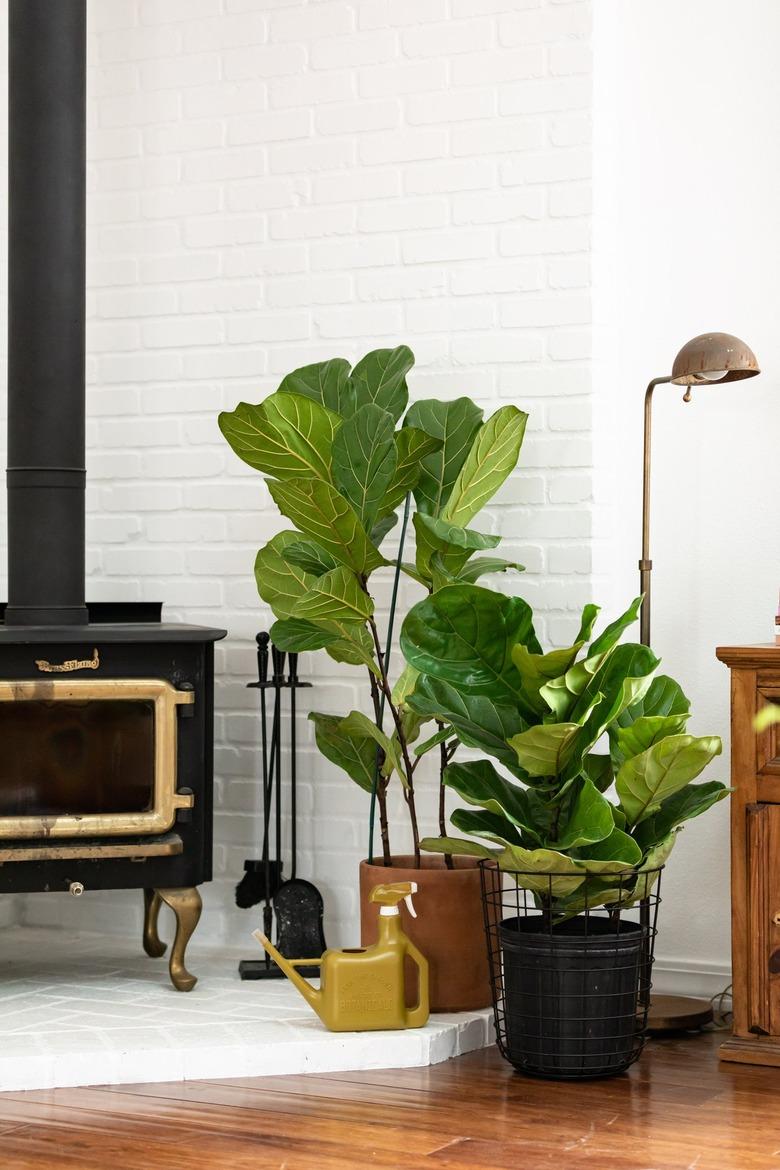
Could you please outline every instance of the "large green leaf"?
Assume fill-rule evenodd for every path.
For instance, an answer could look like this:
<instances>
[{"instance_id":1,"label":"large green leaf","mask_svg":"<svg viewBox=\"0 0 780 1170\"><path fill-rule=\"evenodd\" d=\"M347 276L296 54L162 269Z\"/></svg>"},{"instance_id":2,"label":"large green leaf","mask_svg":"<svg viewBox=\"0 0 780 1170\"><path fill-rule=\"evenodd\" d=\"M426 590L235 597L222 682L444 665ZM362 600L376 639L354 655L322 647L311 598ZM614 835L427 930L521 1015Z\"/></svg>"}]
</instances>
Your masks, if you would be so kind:
<instances>
[{"instance_id":1,"label":"large green leaf","mask_svg":"<svg viewBox=\"0 0 780 1170\"><path fill-rule=\"evenodd\" d=\"M671 735L684 734L688 713L682 715L662 716L640 716L630 726L623 728L616 725L615 736L618 758L622 761L642 753L654 744Z\"/></svg>"},{"instance_id":2,"label":"large green leaf","mask_svg":"<svg viewBox=\"0 0 780 1170\"><path fill-rule=\"evenodd\" d=\"M457 573L474 551L481 551L496 547L500 542L500 536L480 533L420 512L415 512L413 519L416 535L416 558L417 570L426 575L431 567L433 553L439 553L442 560L441 567L445 575Z\"/></svg>"},{"instance_id":3,"label":"large green leaf","mask_svg":"<svg viewBox=\"0 0 780 1170\"><path fill-rule=\"evenodd\" d=\"M525 702L520 695L521 681L511 658L512 646L521 641L535 649L539 648L533 626L531 608L523 599L495 593L477 586L457 584L445 587L412 608L401 627L401 647L406 660L422 673L450 682L463 691L488 695L498 703L515 704L522 710Z\"/></svg>"},{"instance_id":4,"label":"large green leaf","mask_svg":"<svg viewBox=\"0 0 780 1170\"><path fill-rule=\"evenodd\" d=\"M422 716L432 718L437 717L450 724L460 740L465 746L486 752L514 771L518 771L516 756L507 741L526 726L514 706L500 704L488 696L472 694L460 691L449 682L422 675L417 681L414 691L406 700L409 706Z\"/></svg>"},{"instance_id":5,"label":"large green leaf","mask_svg":"<svg viewBox=\"0 0 780 1170\"><path fill-rule=\"evenodd\" d=\"M331 452L333 441L342 423L340 417L312 399L295 394L281 394L276 392L259 405L240 403L233 412L222 412L219 416L220 429L236 454L252 467L276 479L310 478L329 481L331 477Z\"/></svg>"},{"instance_id":6,"label":"large green leaf","mask_svg":"<svg viewBox=\"0 0 780 1170\"><path fill-rule=\"evenodd\" d=\"M518 571L524 571L525 566L519 563L507 561L497 557L472 558L457 574L458 580L465 583L474 583L483 575L487 574L504 572L510 569L514 569Z\"/></svg>"},{"instance_id":7,"label":"large green leaf","mask_svg":"<svg viewBox=\"0 0 780 1170\"><path fill-rule=\"evenodd\" d=\"M552 679L541 689L540 693L560 722L569 717L578 700L592 681L594 676L605 664L625 629L636 621L642 598L637 598L620 617L610 624L600 636L592 643L583 659L573 664L561 677ZM588 637L599 611L596 606L586 606L583 614L580 633L576 641L581 641Z\"/></svg>"},{"instance_id":8,"label":"large green leaf","mask_svg":"<svg viewBox=\"0 0 780 1170\"><path fill-rule=\"evenodd\" d=\"M598 841L584 845L576 850L576 858L591 872L602 873L606 871L618 872L638 865L642 858L642 850L635 840L616 825L607 836Z\"/></svg>"},{"instance_id":9,"label":"large green leaf","mask_svg":"<svg viewBox=\"0 0 780 1170\"><path fill-rule=\"evenodd\" d=\"M581 725L577 723L537 724L536 725L512 737L509 742L516 752L520 764L530 777L557 777L569 760L573 746Z\"/></svg>"},{"instance_id":10,"label":"large green leaf","mask_svg":"<svg viewBox=\"0 0 780 1170\"><path fill-rule=\"evenodd\" d=\"M326 652L335 661L352 665L362 665L371 671L377 678L381 678L381 673L374 657L374 647L372 637L366 628L352 623L334 623L334 627L339 630L339 638L326 646Z\"/></svg>"},{"instance_id":11,"label":"large green leaf","mask_svg":"<svg viewBox=\"0 0 780 1170\"><path fill-rule=\"evenodd\" d=\"M298 600L292 616L312 622L350 622L363 623L373 614L373 603L371 597L362 589L354 572L343 565L339 566L315 580L307 594Z\"/></svg>"},{"instance_id":12,"label":"large green leaf","mask_svg":"<svg viewBox=\"0 0 780 1170\"><path fill-rule=\"evenodd\" d=\"M307 593L316 579L297 565L287 561L286 549L300 540L300 534L291 530L285 530L275 535L257 554L254 571L260 598L269 605L277 618L290 617L299 598Z\"/></svg>"},{"instance_id":13,"label":"large green leaf","mask_svg":"<svg viewBox=\"0 0 780 1170\"><path fill-rule=\"evenodd\" d=\"M695 737L688 735L674 735L659 741L642 753L626 761L619 770L616 781L616 791L629 825L634 825L657 812L662 802L686 786L691 780L695 779L722 749L721 739L716 736Z\"/></svg>"},{"instance_id":14,"label":"large green leaf","mask_svg":"<svg viewBox=\"0 0 780 1170\"><path fill-rule=\"evenodd\" d=\"M471 856L484 859L495 859L499 851L475 841L449 837L440 837L436 838L423 838L419 844L424 851L443 853L459 856Z\"/></svg>"},{"instance_id":15,"label":"large green leaf","mask_svg":"<svg viewBox=\"0 0 780 1170\"><path fill-rule=\"evenodd\" d=\"M293 479L285 482L269 481L269 488L278 507L302 532L315 540L322 548L339 562L359 573L366 574L385 562L378 550L371 544L356 514L349 503L331 484L312 479Z\"/></svg>"},{"instance_id":16,"label":"large green leaf","mask_svg":"<svg viewBox=\"0 0 780 1170\"><path fill-rule=\"evenodd\" d=\"M380 515L395 509L416 486L420 477L423 458L442 447L442 441L412 426L404 426L395 436L397 459L394 475L379 508Z\"/></svg>"},{"instance_id":17,"label":"large green leaf","mask_svg":"<svg viewBox=\"0 0 780 1170\"><path fill-rule=\"evenodd\" d=\"M338 562L315 541L299 539L285 547L284 554L286 560L314 576L319 577L337 567Z\"/></svg>"},{"instance_id":18,"label":"large green leaf","mask_svg":"<svg viewBox=\"0 0 780 1170\"><path fill-rule=\"evenodd\" d=\"M354 710L342 720L339 726L341 731L355 738L363 737L381 748L387 760L391 762L398 774L403 784L407 787L407 779L397 742L389 737L379 728L372 721L369 717L362 712Z\"/></svg>"},{"instance_id":19,"label":"large green leaf","mask_svg":"<svg viewBox=\"0 0 780 1170\"><path fill-rule=\"evenodd\" d=\"M343 720L339 717L315 712L310 712L309 719L315 723L315 737L318 749L329 761L341 768L366 792L372 792L377 756L375 743L363 735L352 735L342 727Z\"/></svg>"},{"instance_id":20,"label":"large green leaf","mask_svg":"<svg viewBox=\"0 0 780 1170\"><path fill-rule=\"evenodd\" d=\"M549 822L549 817L546 809L536 795L512 783L500 775L488 760L451 763L444 771L444 783L470 804L507 818L538 844L542 844Z\"/></svg>"},{"instance_id":21,"label":"large green leaf","mask_svg":"<svg viewBox=\"0 0 780 1170\"><path fill-rule=\"evenodd\" d=\"M482 419L482 412L468 397L452 401L426 400L412 404L406 416L403 426L413 426L441 441L441 446L421 459L421 474L414 490L418 511L437 517L449 498L452 488L467 457Z\"/></svg>"},{"instance_id":22,"label":"large green leaf","mask_svg":"<svg viewBox=\"0 0 780 1170\"><path fill-rule=\"evenodd\" d=\"M465 527L493 496L516 466L525 431L528 415L513 405L507 405L494 413L478 430L466 459L457 477L445 506L441 513L441 518Z\"/></svg>"},{"instance_id":23,"label":"large green leaf","mask_svg":"<svg viewBox=\"0 0 780 1170\"><path fill-rule=\"evenodd\" d=\"M586 876L586 870L569 856L553 849L536 849L530 850L509 843L498 857L500 868L512 871L518 885L542 896L563 897L570 894L582 884Z\"/></svg>"},{"instance_id":24,"label":"large green leaf","mask_svg":"<svg viewBox=\"0 0 780 1170\"><path fill-rule=\"evenodd\" d=\"M621 727L628 727L637 719L644 716L661 716L688 715L690 711L690 703L677 682L668 676L658 675L654 679L646 693L618 716L618 722Z\"/></svg>"},{"instance_id":25,"label":"large green leaf","mask_svg":"<svg viewBox=\"0 0 780 1170\"><path fill-rule=\"evenodd\" d=\"M716 803L728 797L731 790L719 782L713 781L701 784L689 784L662 802L658 812L639 823L634 832L637 843L643 849L648 849L667 837L671 831L685 822L702 814Z\"/></svg>"},{"instance_id":26,"label":"large green leaf","mask_svg":"<svg viewBox=\"0 0 780 1170\"><path fill-rule=\"evenodd\" d=\"M414 364L414 356L409 347L402 345L392 349L379 349L366 354L353 368L351 377L355 392L357 407L373 403L390 414L396 423L405 410L408 399L406 376Z\"/></svg>"},{"instance_id":27,"label":"large green leaf","mask_svg":"<svg viewBox=\"0 0 780 1170\"><path fill-rule=\"evenodd\" d=\"M271 627L270 635L273 645L279 649L289 653L298 653L320 649L326 647L338 639L338 635L331 630L304 620L291 618L277 620Z\"/></svg>"},{"instance_id":28,"label":"large green leaf","mask_svg":"<svg viewBox=\"0 0 780 1170\"><path fill-rule=\"evenodd\" d=\"M490 840L502 845L522 846L523 842L514 824L504 815L483 809L477 810L455 809L450 818L454 827L470 834Z\"/></svg>"},{"instance_id":29,"label":"large green leaf","mask_svg":"<svg viewBox=\"0 0 780 1170\"><path fill-rule=\"evenodd\" d=\"M625 612L617 619L608 625L599 637L592 642L588 652L588 658L605 653L618 643L624 631L631 625L638 620L643 598L639 596L633 600Z\"/></svg>"},{"instance_id":30,"label":"large green leaf","mask_svg":"<svg viewBox=\"0 0 780 1170\"><path fill-rule=\"evenodd\" d=\"M544 654L536 654L520 643L513 647L512 654L513 661L522 680L523 690L539 711L546 711L548 703L540 694L541 689L553 680L564 676L575 660L584 642L578 641L573 646L554 650Z\"/></svg>"},{"instance_id":31,"label":"large green leaf","mask_svg":"<svg viewBox=\"0 0 780 1170\"><path fill-rule=\"evenodd\" d=\"M279 393L293 393L313 399L343 418L348 418L354 412L356 405L355 392L350 379L350 364L346 359L337 358L299 368L285 377L278 388Z\"/></svg>"},{"instance_id":32,"label":"large green leaf","mask_svg":"<svg viewBox=\"0 0 780 1170\"><path fill-rule=\"evenodd\" d=\"M565 851L586 846L590 847L610 837L615 828L611 805L588 778L578 782L576 793L571 801L565 822L560 826L557 840L555 845L558 850Z\"/></svg>"},{"instance_id":33,"label":"large green leaf","mask_svg":"<svg viewBox=\"0 0 780 1170\"><path fill-rule=\"evenodd\" d=\"M394 422L390 414L372 402L360 407L342 426L334 441L332 450L333 478L337 487L354 508L366 531L370 531L377 517L385 494L393 479L397 463Z\"/></svg>"}]
</instances>

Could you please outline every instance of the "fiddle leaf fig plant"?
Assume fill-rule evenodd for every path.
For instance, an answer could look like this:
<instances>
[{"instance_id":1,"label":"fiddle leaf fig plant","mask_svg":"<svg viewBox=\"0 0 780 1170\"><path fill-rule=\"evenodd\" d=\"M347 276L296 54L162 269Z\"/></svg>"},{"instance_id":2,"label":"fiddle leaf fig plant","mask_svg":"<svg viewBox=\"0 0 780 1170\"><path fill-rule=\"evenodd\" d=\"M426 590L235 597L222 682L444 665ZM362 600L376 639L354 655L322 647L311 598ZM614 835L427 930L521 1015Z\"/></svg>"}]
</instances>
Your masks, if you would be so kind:
<instances>
[{"instance_id":1,"label":"fiddle leaf fig plant","mask_svg":"<svg viewBox=\"0 0 780 1170\"><path fill-rule=\"evenodd\" d=\"M443 782L469 806L453 811L450 822L467 837L446 835L421 841L423 849L495 859L501 868L521 872L516 880L539 896L554 914L572 914L583 908L586 880L588 905L630 903L648 894L658 868L668 858L681 825L726 797L730 789L718 782L694 783L722 747L718 736L693 736L685 731L691 706L676 681L656 673L659 661L648 647L620 640L639 614L640 597L594 640L597 606L586 606L574 644L544 652L535 633L532 612L526 601L462 581L444 586L411 609L402 626L401 649L418 677L406 704L422 717L434 717L451 736L482 754L480 759L448 763Z\"/></svg>"},{"instance_id":2,"label":"fiddle leaf fig plant","mask_svg":"<svg viewBox=\"0 0 780 1170\"><path fill-rule=\"evenodd\" d=\"M291 525L275 535L257 554L255 572L258 592L277 618L270 632L274 645L288 652L324 650L335 661L366 669L373 717L357 712L312 715L318 749L365 791L377 794L384 863L391 864L386 792L393 774L399 778L409 813L415 857L420 860L414 773L428 751L439 748L440 773L449 764L459 737L442 726L414 749L424 723L438 718L435 699L429 712L421 702L412 710L407 699L415 688L416 670L405 670L393 687L389 673L390 639L380 637L373 574L383 570L406 574L432 595L453 583L476 581L485 574L523 569L519 564L494 556L474 556L499 545L499 536L474 530L470 525L516 467L528 416L514 405L505 405L485 420L481 409L469 399L418 401L408 408L407 376L415 363L411 349L403 345L370 352L353 367L341 357L303 367L284 377L276 391L257 404L243 403L219 416L220 429L237 456L265 477L272 499ZM387 559L381 550L404 505L401 547L410 511L417 542L414 560ZM440 827L445 830L442 789Z\"/></svg>"}]
</instances>

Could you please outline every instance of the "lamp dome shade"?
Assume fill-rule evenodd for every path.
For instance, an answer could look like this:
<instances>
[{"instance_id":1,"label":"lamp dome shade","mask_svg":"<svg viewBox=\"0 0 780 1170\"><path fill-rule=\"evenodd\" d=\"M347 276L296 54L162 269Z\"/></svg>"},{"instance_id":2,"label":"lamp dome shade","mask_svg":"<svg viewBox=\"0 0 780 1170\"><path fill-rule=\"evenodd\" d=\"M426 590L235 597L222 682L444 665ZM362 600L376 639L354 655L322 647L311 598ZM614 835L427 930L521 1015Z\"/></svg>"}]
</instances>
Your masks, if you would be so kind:
<instances>
[{"instance_id":1,"label":"lamp dome shade","mask_svg":"<svg viewBox=\"0 0 780 1170\"><path fill-rule=\"evenodd\" d=\"M724 333L706 333L693 338L681 348L673 363L671 381L676 384L688 385L719 384L754 376L760 373L756 357L748 345L735 336Z\"/></svg>"}]
</instances>

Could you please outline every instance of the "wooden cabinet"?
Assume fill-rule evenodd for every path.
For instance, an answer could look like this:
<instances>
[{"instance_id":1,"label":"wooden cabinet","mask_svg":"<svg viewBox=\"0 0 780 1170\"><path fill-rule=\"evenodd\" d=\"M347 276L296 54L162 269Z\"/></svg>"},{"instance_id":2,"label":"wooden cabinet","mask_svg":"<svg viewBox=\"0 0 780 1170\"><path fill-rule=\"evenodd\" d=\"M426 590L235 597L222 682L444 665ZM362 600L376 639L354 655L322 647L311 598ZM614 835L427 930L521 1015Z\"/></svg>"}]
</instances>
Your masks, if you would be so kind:
<instances>
[{"instance_id":1,"label":"wooden cabinet","mask_svg":"<svg viewBox=\"0 0 780 1170\"><path fill-rule=\"evenodd\" d=\"M731 669L731 783L734 789L731 801L731 892L733 999L734 1013L732 1035L720 1048L721 1059L780 1066L780 723L758 733L754 728L754 717L766 704L780 704L780 646L719 647L716 656Z\"/></svg>"}]
</instances>

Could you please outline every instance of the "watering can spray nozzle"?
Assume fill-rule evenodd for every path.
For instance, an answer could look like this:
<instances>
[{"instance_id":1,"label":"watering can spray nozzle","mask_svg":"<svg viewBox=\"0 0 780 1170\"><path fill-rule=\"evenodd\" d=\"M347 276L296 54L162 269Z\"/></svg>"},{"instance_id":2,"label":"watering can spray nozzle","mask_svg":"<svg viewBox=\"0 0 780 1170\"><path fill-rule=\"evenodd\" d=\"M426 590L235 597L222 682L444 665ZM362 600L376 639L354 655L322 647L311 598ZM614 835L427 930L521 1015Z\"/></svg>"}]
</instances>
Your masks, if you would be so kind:
<instances>
[{"instance_id":1,"label":"watering can spray nozzle","mask_svg":"<svg viewBox=\"0 0 780 1170\"><path fill-rule=\"evenodd\" d=\"M411 896L416 893L418 888L417 883L412 881L389 883L374 887L369 894L369 901L380 904L380 916L394 916L399 914L398 903L404 901L411 916L416 918L417 916Z\"/></svg>"}]
</instances>

